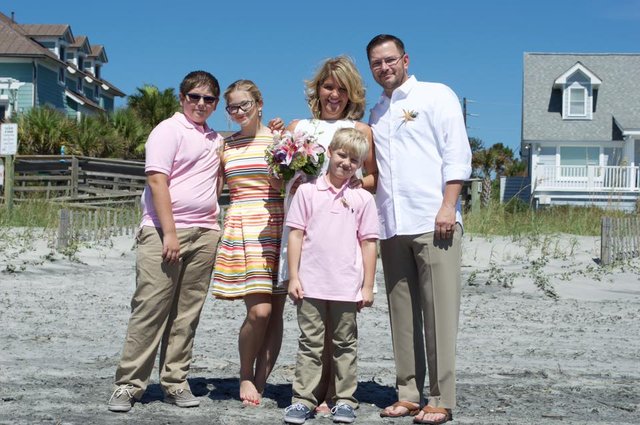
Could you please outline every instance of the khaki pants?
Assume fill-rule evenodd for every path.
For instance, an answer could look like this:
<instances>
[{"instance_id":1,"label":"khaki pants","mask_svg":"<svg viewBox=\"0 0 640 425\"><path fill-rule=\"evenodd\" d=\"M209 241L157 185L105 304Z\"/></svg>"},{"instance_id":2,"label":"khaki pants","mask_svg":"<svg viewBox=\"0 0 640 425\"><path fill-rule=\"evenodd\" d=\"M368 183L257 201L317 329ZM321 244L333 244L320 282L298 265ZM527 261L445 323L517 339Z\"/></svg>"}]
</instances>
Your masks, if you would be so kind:
<instances>
[{"instance_id":1,"label":"khaki pants","mask_svg":"<svg viewBox=\"0 0 640 425\"><path fill-rule=\"evenodd\" d=\"M292 387L293 393L292 403L301 402L312 410L319 404L314 392L320 383L322 372L322 356L324 348L325 327L328 319L333 331L333 370L335 374L335 390L334 403L342 402L356 408L358 403L354 396L357 386L357 303L352 302L329 301L309 298L304 298L297 308L297 315L300 332L295 377Z\"/></svg>"},{"instance_id":2,"label":"khaki pants","mask_svg":"<svg viewBox=\"0 0 640 425\"><path fill-rule=\"evenodd\" d=\"M455 360L456 340L459 316L461 279L460 275L462 227L457 224L452 240L436 241L433 232L420 235L400 235L381 241L381 253L388 301L397 380L398 399L418 403L422 402L426 371L425 358L425 344L429 376L430 392L428 404L435 407L454 408L456 404Z\"/></svg>"},{"instance_id":3,"label":"khaki pants","mask_svg":"<svg viewBox=\"0 0 640 425\"><path fill-rule=\"evenodd\" d=\"M159 346L161 346L159 365L160 382L164 392L174 392L179 389L189 388L186 380L191 361L193 342L201 311L207 295L217 246L220 236L219 231L197 227L177 230L182 261L172 266L162 261L162 247L161 230L153 227L143 227L138 234L136 273L136 288L131 301L131 312L122 357L116 372L115 385L134 385L133 396L137 399L141 398L145 390L153 368Z\"/></svg>"}]
</instances>

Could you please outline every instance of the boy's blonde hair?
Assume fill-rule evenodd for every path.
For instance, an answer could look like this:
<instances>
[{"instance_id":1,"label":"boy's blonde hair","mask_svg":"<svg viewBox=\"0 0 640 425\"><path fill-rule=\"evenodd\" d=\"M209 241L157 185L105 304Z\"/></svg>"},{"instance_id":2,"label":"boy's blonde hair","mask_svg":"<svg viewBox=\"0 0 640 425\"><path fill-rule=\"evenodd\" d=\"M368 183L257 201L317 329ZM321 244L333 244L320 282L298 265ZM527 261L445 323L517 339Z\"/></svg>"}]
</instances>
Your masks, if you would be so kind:
<instances>
[{"instance_id":1,"label":"boy's blonde hair","mask_svg":"<svg viewBox=\"0 0 640 425\"><path fill-rule=\"evenodd\" d=\"M365 159L369 152L369 143L365 135L360 131L354 128L342 128L336 131L328 148L333 151L341 149L353 157L357 157L361 162Z\"/></svg>"}]
</instances>

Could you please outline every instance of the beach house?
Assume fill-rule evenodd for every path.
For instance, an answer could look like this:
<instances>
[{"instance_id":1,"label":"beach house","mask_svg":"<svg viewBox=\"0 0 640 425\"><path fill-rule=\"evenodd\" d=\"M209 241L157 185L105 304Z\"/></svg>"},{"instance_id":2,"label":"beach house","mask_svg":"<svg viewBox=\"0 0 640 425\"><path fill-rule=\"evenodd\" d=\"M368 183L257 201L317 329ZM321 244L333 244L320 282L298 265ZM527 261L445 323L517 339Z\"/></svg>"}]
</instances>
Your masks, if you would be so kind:
<instances>
[{"instance_id":1,"label":"beach house","mask_svg":"<svg viewBox=\"0 0 640 425\"><path fill-rule=\"evenodd\" d=\"M12 18L0 13L0 121L16 113L25 112L34 107L47 106L60 110L69 116L78 119L85 115L114 111L115 98L126 95L103 77L103 67L108 61L105 49L102 45L91 45L87 36L74 36L70 26L65 24L19 24Z\"/></svg>"},{"instance_id":2,"label":"beach house","mask_svg":"<svg viewBox=\"0 0 640 425\"><path fill-rule=\"evenodd\" d=\"M640 54L616 54L525 53L523 72L522 125L521 151L529 166L531 201L536 206L565 204L578 205L593 205L634 211L640 192Z\"/></svg>"}]
</instances>

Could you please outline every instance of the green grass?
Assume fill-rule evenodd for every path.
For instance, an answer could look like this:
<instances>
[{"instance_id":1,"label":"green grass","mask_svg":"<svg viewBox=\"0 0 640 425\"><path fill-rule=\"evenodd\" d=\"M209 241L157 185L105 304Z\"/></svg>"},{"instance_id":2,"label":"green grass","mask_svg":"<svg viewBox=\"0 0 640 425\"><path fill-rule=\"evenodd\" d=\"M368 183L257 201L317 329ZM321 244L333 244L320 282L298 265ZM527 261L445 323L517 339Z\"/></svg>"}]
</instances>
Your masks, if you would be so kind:
<instances>
[{"instance_id":1,"label":"green grass","mask_svg":"<svg viewBox=\"0 0 640 425\"><path fill-rule=\"evenodd\" d=\"M0 227L27 227L50 228L54 228L58 227L59 211L62 205L42 200L33 199L14 203L12 211L10 213L6 205L0 205Z\"/></svg>"},{"instance_id":2,"label":"green grass","mask_svg":"<svg viewBox=\"0 0 640 425\"><path fill-rule=\"evenodd\" d=\"M538 210L533 210L522 204L501 205L493 202L489 207L466 213L463 220L466 232L484 235L496 235L517 237L534 234L534 235L564 233L576 235L591 236L601 235L601 220L602 216L619 217L629 216L629 214L613 210L605 210L595 207L554 206Z\"/></svg>"},{"instance_id":3,"label":"green grass","mask_svg":"<svg viewBox=\"0 0 640 425\"><path fill-rule=\"evenodd\" d=\"M605 216L621 217L628 215L622 212L591 207L556 206L535 211L522 204L501 205L496 202L475 212L469 212L464 215L465 232L484 235L497 235L518 237L531 234L538 235L545 234L564 233L577 235L596 236L600 234L601 218ZM59 211L63 206L59 204L40 200L30 200L16 203L10 215L5 205L0 206L0 227L24 227L57 228L59 219Z\"/></svg>"}]
</instances>

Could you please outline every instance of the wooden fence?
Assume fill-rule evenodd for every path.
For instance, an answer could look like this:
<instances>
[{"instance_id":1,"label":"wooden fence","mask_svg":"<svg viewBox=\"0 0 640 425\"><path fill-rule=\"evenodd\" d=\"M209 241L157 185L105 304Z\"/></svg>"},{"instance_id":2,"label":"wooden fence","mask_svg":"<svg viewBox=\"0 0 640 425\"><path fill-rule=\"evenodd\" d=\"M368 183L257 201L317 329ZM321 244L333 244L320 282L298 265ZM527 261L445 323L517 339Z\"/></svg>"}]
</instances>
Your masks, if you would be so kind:
<instances>
[{"instance_id":1,"label":"wooden fence","mask_svg":"<svg viewBox=\"0 0 640 425\"><path fill-rule=\"evenodd\" d=\"M103 208L91 210L65 209L59 210L59 221L57 237L57 250L63 250L70 246L83 242L89 242L105 240L113 236L126 235L133 235L139 224L141 214L139 208L131 209L107 209Z\"/></svg>"},{"instance_id":2,"label":"wooden fence","mask_svg":"<svg viewBox=\"0 0 640 425\"><path fill-rule=\"evenodd\" d=\"M146 179L143 162L71 156L16 156L14 164L14 173L13 194L16 201L36 197L81 206L95 207L106 206L133 205L137 204L146 183Z\"/></svg>"},{"instance_id":3,"label":"wooden fence","mask_svg":"<svg viewBox=\"0 0 640 425\"><path fill-rule=\"evenodd\" d=\"M624 218L603 217L601 221L601 265L608 265L618 261L638 257L640 256L640 218L636 217Z\"/></svg>"}]
</instances>

